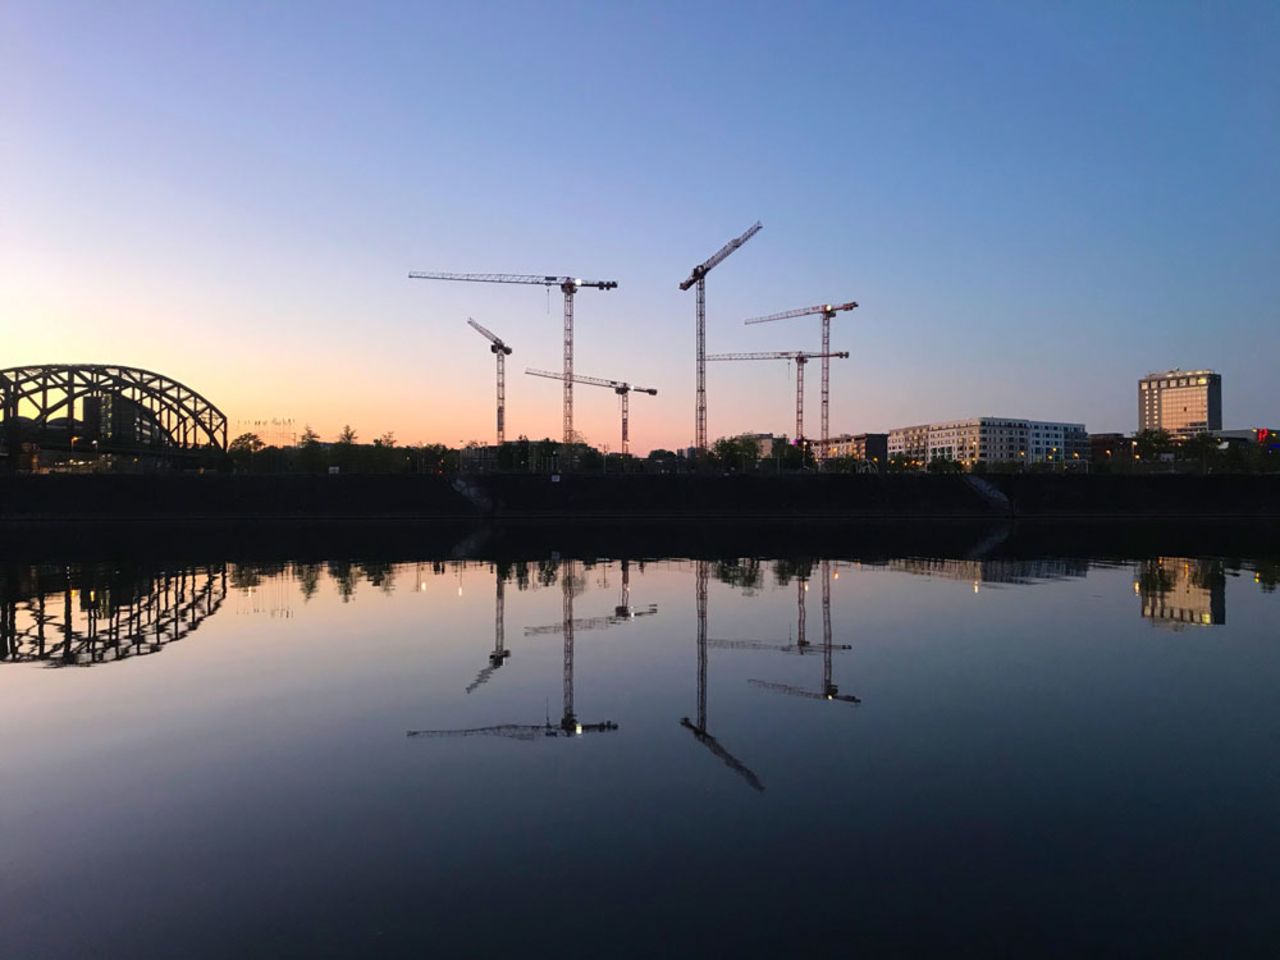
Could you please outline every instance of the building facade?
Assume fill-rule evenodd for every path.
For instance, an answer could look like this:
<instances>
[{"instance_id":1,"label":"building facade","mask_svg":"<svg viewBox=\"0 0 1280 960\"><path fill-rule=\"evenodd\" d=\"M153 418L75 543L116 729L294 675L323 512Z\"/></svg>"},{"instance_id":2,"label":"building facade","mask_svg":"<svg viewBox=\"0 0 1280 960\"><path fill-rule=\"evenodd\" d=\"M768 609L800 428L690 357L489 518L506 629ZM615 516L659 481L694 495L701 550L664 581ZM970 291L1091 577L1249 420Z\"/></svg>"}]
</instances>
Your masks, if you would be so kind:
<instances>
[{"instance_id":1,"label":"building facade","mask_svg":"<svg viewBox=\"0 0 1280 960\"><path fill-rule=\"evenodd\" d=\"M1177 369L1160 373L1152 373L1140 379L1138 386L1138 430L1164 430L1174 436L1188 437L1202 432L1222 430L1222 395L1221 376L1210 370L1181 371Z\"/></svg>"},{"instance_id":2,"label":"building facade","mask_svg":"<svg viewBox=\"0 0 1280 960\"><path fill-rule=\"evenodd\" d=\"M858 460L882 464L888 460L888 434L865 433L854 435L846 434L831 438L828 445L828 455L833 458L848 457Z\"/></svg>"},{"instance_id":3,"label":"building facade","mask_svg":"<svg viewBox=\"0 0 1280 960\"><path fill-rule=\"evenodd\" d=\"M938 459L952 460L971 468L975 463L1059 463L1087 461L1090 455L1089 437L1084 424L1049 422L1007 418L981 417L931 424L928 428L926 462Z\"/></svg>"},{"instance_id":4,"label":"building facade","mask_svg":"<svg viewBox=\"0 0 1280 960\"><path fill-rule=\"evenodd\" d=\"M894 429L888 433L887 452L890 459L897 457L905 458L909 464L922 466L927 463L929 426L925 424Z\"/></svg>"}]
</instances>

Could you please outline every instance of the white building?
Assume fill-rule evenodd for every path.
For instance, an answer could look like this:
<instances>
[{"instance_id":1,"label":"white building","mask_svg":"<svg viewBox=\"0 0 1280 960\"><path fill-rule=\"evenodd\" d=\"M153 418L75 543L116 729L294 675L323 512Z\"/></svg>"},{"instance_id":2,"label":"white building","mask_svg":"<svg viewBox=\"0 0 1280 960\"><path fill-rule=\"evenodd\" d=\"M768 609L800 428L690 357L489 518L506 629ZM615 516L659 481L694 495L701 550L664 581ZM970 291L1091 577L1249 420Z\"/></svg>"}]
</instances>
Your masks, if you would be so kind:
<instances>
[{"instance_id":1,"label":"white building","mask_svg":"<svg viewBox=\"0 0 1280 960\"><path fill-rule=\"evenodd\" d=\"M911 460L925 463L937 459L954 460L968 467L980 462L1060 463L1087 460L1089 456L1088 434L1084 424L1048 422L1009 418L979 417L899 429L889 433L889 456L902 455Z\"/></svg>"},{"instance_id":2,"label":"white building","mask_svg":"<svg viewBox=\"0 0 1280 960\"><path fill-rule=\"evenodd\" d=\"M917 462L923 466L927 461L930 424L919 425L899 428L890 431L888 435L888 458L904 457L911 462Z\"/></svg>"}]
</instances>

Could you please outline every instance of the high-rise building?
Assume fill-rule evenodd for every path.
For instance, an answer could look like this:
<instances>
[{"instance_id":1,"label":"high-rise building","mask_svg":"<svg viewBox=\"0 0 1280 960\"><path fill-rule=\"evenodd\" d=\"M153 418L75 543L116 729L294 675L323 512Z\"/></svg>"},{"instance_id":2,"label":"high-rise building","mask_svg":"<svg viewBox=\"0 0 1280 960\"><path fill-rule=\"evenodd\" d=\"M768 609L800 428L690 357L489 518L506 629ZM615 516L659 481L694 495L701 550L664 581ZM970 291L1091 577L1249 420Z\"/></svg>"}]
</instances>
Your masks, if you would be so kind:
<instances>
[{"instance_id":1,"label":"high-rise building","mask_svg":"<svg viewBox=\"0 0 1280 960\"><path fill-rule=\"evenodd\" d=\"M1161 373L1152 373L1140 379L1138 389L1138 431L1163 430L1175 436L1190 436L1203 432L1222 429L1221 376L1210 370L1183 371L1175 369Z\"/></svg>"}]
</instances>

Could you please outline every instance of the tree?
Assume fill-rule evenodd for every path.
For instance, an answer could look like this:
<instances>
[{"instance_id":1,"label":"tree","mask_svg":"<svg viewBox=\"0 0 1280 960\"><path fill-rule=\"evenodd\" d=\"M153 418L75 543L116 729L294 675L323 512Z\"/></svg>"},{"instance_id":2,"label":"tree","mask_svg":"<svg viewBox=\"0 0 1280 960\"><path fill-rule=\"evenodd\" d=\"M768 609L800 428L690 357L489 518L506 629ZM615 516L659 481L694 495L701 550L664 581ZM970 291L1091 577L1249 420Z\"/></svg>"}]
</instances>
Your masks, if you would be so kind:
<instances>
[{"instance_id":1,"label":"tree","mask_svg":"<svg viewBox=\"0 0 1280 960\"><path fill-rule=\"evenodd\" d=\"M928 464L927 469L929 473L952 474L963 472L963 466L957 461L949 457L943 456L933 457Z\"/></svg>"},{"instance_id":2,"label":"tree","mask_svg":"<svg viewBox=\"0 0 1280 960\"><path fill-rule=\"evenodd\" d=\"M357 433L349 424L344 426L338 437L337 443L348 446L354 445L357 438Z\"/></svg>"},{"instance_id":3,"label":"tree","mask_svg":"<svg viewBox=\"0 0 1280 960\"><path fill-rule=\"evenodd\" d=\"M228 446L228 453L233 463L242 468L249 466L255 455L260 453L264 448L264 443L258 435L249 431L234 438Z\"/></svg>"},{"instance_id":4,"label":"tree","mask_svg":"<svg viewBox=\"0 0 1280 960\"><path fill-rule=\"evenodd\" d=\"M441 444L427 444L416 447L415 454L419 471L435 474L456 473L459 467L459 452Z\"/></svg>"},{"instance_id":5,"label":"tree","mask_svg":"<svg viewBox=\"0 0 1280 960\"><path fill-rule=\"evenodd\" d=\"M1170 434L1163 430L1144 430L1135 434L1136 450L1139 459L1147 461L1155 461L1159 459L1160 455L1169 452L1172 448L1172 440Z\"/></svg>"},{"instance_id":6,"label":"tree","mask_svg":"<svg viewBox=\"0 0 1280 960\"><path fill-rule=\"evenodd\" d=\"M887 465L889 472L896 473L901 473L910 471L914 469L914 464L907 455L900 453L892 455L888 460Z\"/></svg>"},{"instance_id":7,"label":"tree","mask_svg":"<svg viewBox=\"0 0 1280 960\"><path fill-rule=\"evenodd\" d=\"M228 447L228 452L234 457L248 457L264 449L265 445L257 434L250 432L246 432L233 439Z\"/></svg>"},{"instance_id":8,"label":"tree","mask_svg":"<svg viewBox=\"0 0 1280 960\"><path fill-rule=\"evenodd\" d=\"M312 473L322 471L327 465L327 454L325 448L321 444L319 436L310 425L306 425L298 443L299 450L298 465L303 471Z\"/></svg>"},{"instance_id":9,"label":"tree","mask_svg":"<svg viewBox=\"0 0 1280 960\"><path fill-rule=\"evenodd\" d=\"M1199 461L1202 472L1208 472L1210 459L1217 459L1220 442L1218 438L1207 432L1202 432L1183 442L1181 451L1184 459L1192 461Z\"/></svg>"}]
</instances>

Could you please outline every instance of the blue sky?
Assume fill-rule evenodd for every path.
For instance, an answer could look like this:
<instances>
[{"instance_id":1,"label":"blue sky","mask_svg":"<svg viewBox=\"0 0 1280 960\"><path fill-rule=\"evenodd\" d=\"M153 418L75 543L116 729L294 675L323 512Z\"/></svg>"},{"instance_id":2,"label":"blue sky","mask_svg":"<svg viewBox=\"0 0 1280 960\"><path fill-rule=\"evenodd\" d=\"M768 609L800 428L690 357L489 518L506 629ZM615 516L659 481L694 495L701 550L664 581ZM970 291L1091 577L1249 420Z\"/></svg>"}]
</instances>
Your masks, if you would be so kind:
<instances>
[{"instance_id":1,"label":"blue sky","mask_svg":"<svg viewBox=\"0 0 1280 960\"><path fill-rule=\"evenodd\" d=\"M816 349L817 320L743 328L741 318L831 300L858 299L860 309L835 321L834 347L853 353L833 369L833 430L854 432L981 413L1085 421L1093 430L1135 429L1137 377L1171 365L1221 371L1227 427L1280 421L1277 305L1280 295L1280 7L1273 3L665 4L77 4L10 1L0 8L0 365L68 359L156 368L193 385L238 419L292 417L330 435L348 421L368 437L392 429L402 441L487 439L492 433L492 357L464 321L470 314L511 341L508 433L559 434L559 385L519 374L525 366L559 367L559 301L536 288L433 284L407 280L410 269L569 274L618 280L619 290L579 295L577 371L659 387L632 404L635 447L686 445L693 432L693 295L676 289L691 267L758 218L766 228L708 280L709 350ZM711 435L792 428L792 372L781 364L712 366L709 377ZM617 445L616 397L579 388L578 425L592 441Z\"/></svg>"}]
</instances>

